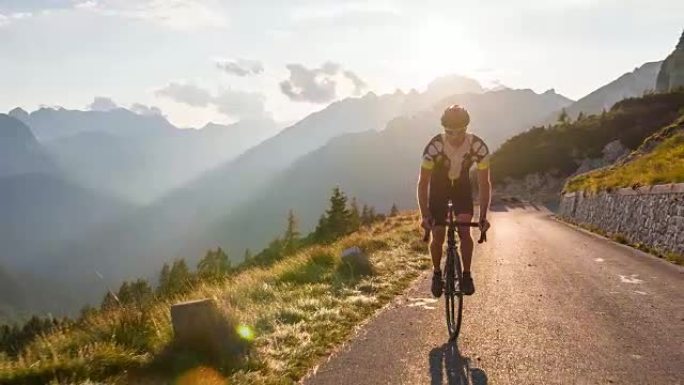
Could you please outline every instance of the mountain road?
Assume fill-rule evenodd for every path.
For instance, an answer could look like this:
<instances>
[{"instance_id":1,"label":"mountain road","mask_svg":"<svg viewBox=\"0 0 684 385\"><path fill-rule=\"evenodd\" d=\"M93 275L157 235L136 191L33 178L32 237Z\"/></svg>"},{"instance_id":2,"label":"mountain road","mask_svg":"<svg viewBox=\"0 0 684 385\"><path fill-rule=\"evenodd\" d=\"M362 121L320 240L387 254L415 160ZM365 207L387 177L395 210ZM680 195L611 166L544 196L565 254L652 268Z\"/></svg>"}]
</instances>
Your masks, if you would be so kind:
<instances>
[{"instance_id":1,"label":"mountain road","mask_svg":"<svg viewBox=\"0 0 684 385\"><path fill-rule=\"evenodd\" d=\"M555 220L548 210L529 206L522 208L503 208L492 214L492 224L487 243L475 247L473 266L476 294L465 298L463 326L457 343L447 343L443 298L436 300L430 296L430 273L425 273L401 296L397 298L357 331L354 337L311 372L302 382L307 385L350 384L497 384L684 384L684 268Z\"/></svg>"}]
</instances>

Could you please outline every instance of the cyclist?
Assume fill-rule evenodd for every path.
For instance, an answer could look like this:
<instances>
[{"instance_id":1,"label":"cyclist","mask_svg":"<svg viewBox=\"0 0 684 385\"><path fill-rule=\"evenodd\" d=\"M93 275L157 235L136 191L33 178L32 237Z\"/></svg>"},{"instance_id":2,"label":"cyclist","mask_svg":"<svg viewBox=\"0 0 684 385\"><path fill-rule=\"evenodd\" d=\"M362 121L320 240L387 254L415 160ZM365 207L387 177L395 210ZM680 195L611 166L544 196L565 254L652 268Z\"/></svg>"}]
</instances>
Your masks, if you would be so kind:
<instances>
[{"instance_id":1,"label":"cyclist","mask_svg":"<svg viewBox=\"0 0 684 385\"><path fill-rule=\"evenodd\" d=\"M440 267L446 231L446 223L448 211L448 202L451 198L456 222L471 222L474 213L469 171L473 165L477 163L480 207L479 214L480 230L485 230L490 226L487 217L491 194L491 188L489 166L489 151L485 143L479 137L466 132L470 119L468 112L462 106L452 105L444 111L441 120L444 131L431 139L424 150L417 188L417 196L422 220L421 227L432 232L432 240L429 247L434 269L431 292L436 298L442 294L444 284ZM465 295L472 295L475 290L470 270L473 248L473 242L469 227L458 226L463 266L463 280L461 289Z\"/></svg>"}]
</instances>

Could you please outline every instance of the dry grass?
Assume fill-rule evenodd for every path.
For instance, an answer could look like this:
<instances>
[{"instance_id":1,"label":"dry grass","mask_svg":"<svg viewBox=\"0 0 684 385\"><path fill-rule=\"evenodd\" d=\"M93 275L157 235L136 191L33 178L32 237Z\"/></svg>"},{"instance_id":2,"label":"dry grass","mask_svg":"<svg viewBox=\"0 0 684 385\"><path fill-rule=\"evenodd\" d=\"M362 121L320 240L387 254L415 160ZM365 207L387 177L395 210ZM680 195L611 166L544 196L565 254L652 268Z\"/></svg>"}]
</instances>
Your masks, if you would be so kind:
<instances>
[{"instance_id":1,"label":"dry grass","mask_svg":"<svg viewBox=\"0 0 684 385\"><path fill-rule=\"evenodd\" d=\"M16 358L0 357L0 384L85 383L89 380L123 384L192 383L192 378L208 372L215 383L246 384L287 384L296 382L322 357L347 338L356 326L405 289L421 270L429 267L429 261L420 245L415 216L403 215L344 238L329 246L315 246L301 251L269 267L252 269L241 273L221 283L204 284L197 287L192 293L169 300L159 301L145 310L123 309L93 315L78 326L39 337ZM222 309L245 331L254 333L249 352L239 361L219 360L171 350L172 334L168 307L174 302L200 298L214 298ZM359 275L344 267L339 257L341 250L351 246L359 246L371 256L372 275Z\"/></svg>"},{"instance_id":2,"label":"dry grass","mask_svg":"<svg viewBox=\"0 0 684 385\"><path fill-rule=\"evenodd\" d=\"M655 134L653 140L662 139L661 143L657 144L650 152L639 154L629 162L583 174L569 180L564 191L590 191L594 192L614 188L640 186L646 186L660 184L684 182L684 131L680 130L684 123L684 117L676 123L663 129L662 132L670 132L671 136L663 138L664 135ZM645 143L652 142L647 139Z\"/></svg>"}]
</instances>

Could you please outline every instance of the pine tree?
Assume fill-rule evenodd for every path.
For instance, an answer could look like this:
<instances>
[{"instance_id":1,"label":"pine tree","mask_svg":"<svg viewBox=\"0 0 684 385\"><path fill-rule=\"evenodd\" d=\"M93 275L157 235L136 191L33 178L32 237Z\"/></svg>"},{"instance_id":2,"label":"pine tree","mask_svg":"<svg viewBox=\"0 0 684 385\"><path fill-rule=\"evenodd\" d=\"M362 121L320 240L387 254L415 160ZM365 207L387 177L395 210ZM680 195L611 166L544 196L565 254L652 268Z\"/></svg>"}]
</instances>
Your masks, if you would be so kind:
<instances>
[{"instance_id":1,"label":"pine tree","mask_svg":"<svg viewBox=\"0 0 684 385\"><path fill-rule=\"evenodd\" d=\"M100 307L104 311L113 309L119 306L119 302L115 295L110 291L108 291L103 300Z\"/></svg>"},{"instance_id":2,"label":"pine tree","mask_svg":"<svg viewBox=\"0 0 684 385\"><path fill-rule=\"evenodd\" d=\"M173 263L169 273L169 294L176 294L184 291L188 288L191 283L192 276L186 263L184 259L182 258L177 260Z\"/></svg>"},{"instance_id":3,"label":"pine tree","mask_svg":"<svg viewBox=\"0 0 684 385\"><path fill-rule=\"evenodd\" d=\"M347 198L339 187L335 187L330 198L330 206L325 215L319 220L319 224L315 231L315 238L320 241L324 242L328 242L348 233L351 229L351 214L347 206Z\"/></svg>"},{"instance_id":4,"label":"pine tree","mask_svg":"<svg viewBox=\"0 0 684 385\"><path fill-rule=\"evenodd\" d=\"M219 279L229 274L232 268L230 260L227 254L219 247L216 251L208 250L203 259L198 262L197 267L197 272L201 279Z\"/></svg>"},{"instance_id":5,"label":"pine tree","mask_svg":"<svg viewBox=\"0 0 684 385\"><path fill-rule=\"evenodd\" d=\"M568 119L568 115L565 109L566 108L563 108L557 119L558 123L564 124L567 123Z\"/></svg>"},{"instance_id":6,"label":"pine tree","mask_svg":"<svg viewBox=\"0 0 684 385\"><path fill-rule=\"evenodd\" d=\"M300 240L300 234L298 230L298 222L294 214L293 210L289 210L288 215L287 222L287 226L285 231L283 235L282 244L282 250L284 254L290 254L295 251L296 251L299 246Z\"/></svg>"},{"instance_id":7,"label":"pine tree","mask_svg":"<svg viewBox=\"0 0 684 385\"><path fill-rule=\"evenodd\" d=\"M369 210L368 206L364 204L361 215L361 224L364 226L366 226L370 224L371 223L371 219L369 214Z\"/></svg>"},{"instance_id":8,"label":"pine tree","mask_svg":"<svg viewBox=\"0 0 684 385\"><path fill-rule=\"evenodd\" d=\"M585 116L583 112L581 111L580 111L577 117L577 120L578 122L584 120Z\"/></svg>"},{"instance_id":9,"label":"pine tree","mask_svg":"<svg viewBox=\"0 0 684 385\"><path fill-rule=\"evenodd\" d=\"M153 292L152 288L148 282L144 279L140 278L134 282L129 285L129 290L131 298L131 303L139 307L140 307L146 304L151 300L153 296Z\"/></svg>"},{"instance_id":10,"label":"pine tree","mask_svg":"<svg viewBox=\"0 0 684 385\"><path fill-rule=\"evenodd\" d=\"M170 286L170 268L166 262L161 269L159 279L157 290L157 295L162 295L166 294Z\"/></svg>"},{"instance_id":11,"label":"pine tree","mask_svg":"<svg viewBox=\"0 0 684 385\"><path fill-rule=\"evenodd\" d=\"M358 206L356 198L354 197L351 202L350 207L350 230L354 231L359 229L361 225L361 217Z\"/></svg>"},{"instance_id":12,"label":"pine tree","mask_svg":"<svg viewBox=\"0 0 684 385\"><path fill-rule=\"evenodd\" d=\"M389 215L390 217L394 217L398 215L399 215L399 211L397 206L396 203L393 203L392 207L391 207Z\"/></svg>"},{"instance_id":13,"label":"pine tree","mask_svg":"<svg viewBox=\"0 0 684 385\"><path fill-rule=\"evenodd\" d=\"M248 263L253 259L253 255L251 250L248 248L246 248L244 254L243 258L243 262Z\"/></svg>"},{"instance_id":14,"label":"pine tree","mask_svg":"<svg viewBox=\"0 0 684 385\"><path fill-rule=\"evenodd\" d=\"M370 206L368 210L368 212L369 224L370 224L374 223L377 219L377 214L376 216L375 208L372 206Z\"/></svg>"},{"instance_id":15,"label":"pine tree","mask_svg":"<svg viewBox=\"0 0 684 385\"><path fill-rule=\"evenodd\" d=\"M125 280L120 287L116 295L116 296L121 304L130 304L133 302L133 298L129 283Z\"/></svg>"}]
</instances>

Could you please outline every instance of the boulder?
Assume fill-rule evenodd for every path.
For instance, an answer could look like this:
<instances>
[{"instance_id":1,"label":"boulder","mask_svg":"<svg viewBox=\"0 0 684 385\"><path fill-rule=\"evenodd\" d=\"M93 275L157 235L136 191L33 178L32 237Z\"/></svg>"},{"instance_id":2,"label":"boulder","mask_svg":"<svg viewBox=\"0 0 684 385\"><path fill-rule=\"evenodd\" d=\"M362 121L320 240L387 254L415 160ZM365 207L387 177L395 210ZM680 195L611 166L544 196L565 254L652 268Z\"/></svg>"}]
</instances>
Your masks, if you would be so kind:
<instances>
[{"instance_id":1,"label":"boulder","mask_svg":"<svg viewBox=\"0 0 684 385\"><path fill-rule=\"evenodd\" d=\"M340 257L342 261L342 266L346 269L353 275L370 275L373 271L371 262L367 255L363 252L361 248L357 246L353 246L342 251Z\"/></svg>"},{"instance_id":2,"label":"boulder","mask_svg":"<svg viewBox=\"0 0 684 385\"><path fill-rule=\"evenodd\" d=\"M210 299L199 299L175 304L171 306L171 317L174 334L174 343L177 348L202 352L214 357L225 356L231 356L245 351L247 341L241 340L237 333L237 325L222 313L214 301Z\"/></svg>"}]
</instances>

